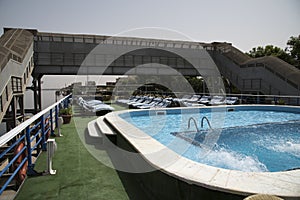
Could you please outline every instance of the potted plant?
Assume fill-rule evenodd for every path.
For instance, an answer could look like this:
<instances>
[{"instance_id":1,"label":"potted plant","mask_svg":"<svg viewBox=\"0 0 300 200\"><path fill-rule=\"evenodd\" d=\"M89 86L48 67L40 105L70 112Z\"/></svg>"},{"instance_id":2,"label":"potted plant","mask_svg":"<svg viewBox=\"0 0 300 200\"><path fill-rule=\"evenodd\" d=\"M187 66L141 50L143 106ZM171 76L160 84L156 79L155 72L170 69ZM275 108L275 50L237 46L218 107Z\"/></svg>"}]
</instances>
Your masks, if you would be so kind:
<instances>
[{"instance_id":1,"label":"potted plant","mask_svg":"<svg viewBox=\"0 0 300 200\"><path fill-rule=\"evenodd\" d=\"M278 102L279 105L285 105L285 101L283 99L279 99Z\"/></svg>"},{"instance_id":2,"label":"potted plant","mask_svg":"<svg viewBox=\"0 0 300 200\"><path fill-rule=\"evenodd\" d=\"M72 107L70 107L66 108L60 109L59 114L63 119L63 124L66 124L70 123L72 115Z\"/></svg>"}]
</instances>

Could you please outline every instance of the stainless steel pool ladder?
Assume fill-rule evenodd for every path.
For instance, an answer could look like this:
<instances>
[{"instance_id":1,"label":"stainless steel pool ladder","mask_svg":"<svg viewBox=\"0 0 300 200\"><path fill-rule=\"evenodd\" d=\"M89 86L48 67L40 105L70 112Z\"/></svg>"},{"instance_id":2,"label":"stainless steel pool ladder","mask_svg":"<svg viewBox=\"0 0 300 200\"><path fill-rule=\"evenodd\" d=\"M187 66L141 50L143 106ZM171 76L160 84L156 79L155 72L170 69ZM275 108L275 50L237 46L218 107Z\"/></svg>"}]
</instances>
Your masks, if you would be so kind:
<instances>
[{"instance_id":1,"label":"stainless steel pool ladder","mask_svg":"<svg viewBox=\"0 0 300 200\"><path fill-rule=\"evenodd\" d=\"M193 121L195 126L197 130L197 132L201 132L200 131L198 128L196 120L192 117L190 117L188 121L188 130L190 127L190 122Z\"/></svg>"},{"instance_id":2,"label":"stainless steel pool ladder","mask_svg":"<svg viewBox=\"0 0 300 200\"><path fill-rule=\"evenodd\" d=\"M200 132L199 128L198 128L196 120L192 117L190 117L188 121L188 129L190 129L191 120L192 121L193 121L195 126L197 130L197 132ZM205 116L203 118L202 116L201 123L201 128L203 128L203 123L205 119L210 129L212 129L212 127L210 123L208 118Z\"/></svg>"},{"instance_id":3,"label":"stainless steel pool ladder","mask_svg":"<svg viewBox=\"0 0 300 200\"><path fill-rule=\"evenodd\" d=\"M202 116L201 123L201 128L203 128L203 124L204 118L206 120L208 125L210 129L212 129L211 125L207 117L205 115L203 118Z\"/></svg>"}]
</instances>

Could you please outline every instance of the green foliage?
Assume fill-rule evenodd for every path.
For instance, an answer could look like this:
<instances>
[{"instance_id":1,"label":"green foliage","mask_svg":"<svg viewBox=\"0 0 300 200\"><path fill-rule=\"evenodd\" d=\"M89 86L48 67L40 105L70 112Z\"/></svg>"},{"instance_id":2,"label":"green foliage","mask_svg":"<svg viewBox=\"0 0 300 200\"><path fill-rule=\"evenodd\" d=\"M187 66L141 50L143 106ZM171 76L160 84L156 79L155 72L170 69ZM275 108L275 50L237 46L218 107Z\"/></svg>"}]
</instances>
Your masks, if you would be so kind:
<instances>
[{"instance_id":1,"label":"green foliage","mask_svg":"<svg viewBox=\"0 0 300 200\"><path fill-rule=\"evenodd\" d=\"M62 115L72 115L72 107L70 107L66 108L60 109L59 113L60 117Z\"/></svg>"},{"instance_id":2,"label":"green foliage","mask_svg":"<svg viewBox=\"0 0 300 200\"><path fill-rule=\"evenodd\" d=\"M203 89L203 79L201 78L196 77L192 76L187 76L185 77L189 83L192 87L195 93L199 93L204 92Z\"/></svg>"},{"instance_id":3,"label":"green foliage","mask_svg":"<svg viewBox=\"0 0 300 200\"><path fill-rule=\"evenodd\" d=\"M290 41L289 39L287 43L288 47L287 46L286 51L290 54L294 61L294 66L295 66L300 69L300 35L297 37L290 37Z\"/></svg>"},{"instance_id":4,"label":"green foliage","mask_svg":"<svg viewBox=\"0 0 300 200\"><path fill-rule=\"evenodd\" d=\"M278 102L279 105L285 105L285 101L283 99L279 99Z\"/></svg>"},{"instance_id":5,"label":"green foliage","mask_svg":"<svg viewBox=\"0 0 300 200\"><path fill-rule=\"evenodd\" d=\"M135 92L136 95L141 94L139 93L143 94L147 94L149 92L153 92L159 94L167 92L165 93L171 93L172 91L166 87L162 85L158 84L157 85L154 81L153 83L149 83L141 86L137 88L137 90Z\"/></svg>"},{"instance_id":6,"label":"green foliage","mask_svg":"<svg viewBox=\"0 0 300 200\"><path fill-rule=\"evenodd\" d=\"M291 64L292 64L292 57L282 49L278 47L272 45L268 45L264 47L262 47L260 46L256 48L251 48L253 49L248 52L250 53L245 53L251 57L255 58L267 56L274 56L279 58Z\"/></svg>"},{"instance_id":7,"label":"green foliage","mask_svg":"<svg viewBox=\"0 0 300 200\"><path fill-rule=\"evenodd\" d=\"M287 43L288 47L284 50L278 47L272 45L268 45L264 47L260 46L252 48L253 49L246 53L248 55L253 58L255 58L267 56L273 56L277 57L294 66L300 69L300 36L296 37L291 36Z\"/></svg>"}]
</instances>

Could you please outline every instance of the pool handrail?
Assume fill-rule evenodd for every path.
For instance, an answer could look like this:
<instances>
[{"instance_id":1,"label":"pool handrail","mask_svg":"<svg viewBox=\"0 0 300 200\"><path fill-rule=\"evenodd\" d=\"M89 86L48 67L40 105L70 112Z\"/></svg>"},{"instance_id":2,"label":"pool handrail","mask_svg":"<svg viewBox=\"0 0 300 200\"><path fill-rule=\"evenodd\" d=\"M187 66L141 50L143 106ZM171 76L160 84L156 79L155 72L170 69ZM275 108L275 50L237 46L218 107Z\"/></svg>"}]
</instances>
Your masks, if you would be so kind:
<instances>
[{"instance_id":1,"label":"pool handrail","mask_svg":"<svg viewBox=\"0 0 300 200\"><path fill-rule=\"evenodd\" d=\"M196 118L190 117L188 121L188 130L190 127L190 122L193 121L196 128L197 132L200 132L199 127L198 129L197 123L195 119Z\"/></svg>"},{"instance_id":2,"label":"pool handrail","mask_svg":"<svg viewBox=\"0 0 300 200\"><path fill-rule=\"evenodd\" d=\"M208 125L211 130L212 128L212 127L207 117L205 115L203 118L202 116L201 123L201 128L203 128L203 124L204 118L206 120Z\"/></svg>"}]
</instances>

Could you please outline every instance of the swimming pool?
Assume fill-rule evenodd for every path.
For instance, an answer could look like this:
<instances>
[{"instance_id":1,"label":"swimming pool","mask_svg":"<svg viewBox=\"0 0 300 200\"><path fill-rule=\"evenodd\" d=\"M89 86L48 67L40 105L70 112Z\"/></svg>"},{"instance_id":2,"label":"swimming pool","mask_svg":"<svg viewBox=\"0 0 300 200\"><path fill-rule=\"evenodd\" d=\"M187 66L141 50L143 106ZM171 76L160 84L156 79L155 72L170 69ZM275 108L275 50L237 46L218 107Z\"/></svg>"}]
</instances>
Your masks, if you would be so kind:
<instances>
[{"instance_id":1,"label":"swimming pool","mask_svg":"<svg viewBox=\"0 0 300 200\"><path fill-rule=\"evenodd\" d=\"M290 112L256 109L247 109L244 106L243 109L228 110L217 110L213 112L224 112L224 120L212 120L212 113L211 109L198 109L194 112L182 113L173 111L164 115L158 115L151 113L143 115L133 113L129 116L125 114L121 115L126 121L132 124L177 153L187 158L197 162L227 169L246 171L263 172L274 172L295 169L300 167L300 114L294 111ZM211 149L203 155L203 140L210 135L219 137L211 145ZM203 127L198 132L196 126L200 127L200 122L204 116L210 121L203 121ZM192 123L190 129L187 128L189 118L195 119L196 124ZM209 122L214 122L211 130L208 126ZM177 146L184 146L184 149Z\"/></svg>"},{"instance_id":2,"label":"swimming pool","mask_svg":"<svg viewBox=\"0 0 300 200\"><path fill-rule=\"evenodd\" d=\"M300 108L289 106L254 106L243 105L226 107L221 106L200 108L162 109L143 111L130 110L111 113L105 116L107 121L114 129L119 137L124 139L117 139L117 143L127 143L132 146L131 150L137 152L150 165L158 170L161 174L165 174L164 179L160 174L154 183L155 176L151 175L150 188L151 192L166 196L166 192L161 193L161 188L167 184L170 189L170 196L174 190L187 195L202 195L203 199L216 197L231 199L243 199L243 196L260 193L274 195L290 199L300 199L300 169L288 170L299 167L299 137L286 139L293 131L286 135L277 134L277 140L272 140L271 145L265 145L263 138L268 140L280 130L296 130L296 135L299 135L299 122ZM243 155L236 153L236 149L227 150L227 146L219 143L232 143L238 149L252 149L250 143L238 144L241 140L250 139L249 133L245 134L246 129L253 134L254 142L256 146L254 149L255 153L269 150L278 153L283 153L283 160L288 153L296 164L278 167L270 165L259 157ZM189 158L185 154L191 150L199 151L199 147L205 149L202 138L197 138L199 134L193 122L188 131L187 124L190 117L196 118L199 132L211 132L205 119L202 129L200 120L203 116L207 117L216 134L211 134L204 140L207 144L217 141L217 146L211 144L205 154L190 154L195 157L200 158L201 162ZM234 117L238 112L251 111L246 115L246 120ZM263 111L260 118L252 116L258 111ZM257 131L258 129L265 130L272 129L273 131L267 134L263 131ZM241 167L234 165L236 161L240 162ZM167 114L175 118L169 121ZM243 148L246 144L250 148ZM133 159L132 166L136 166ZM124 160L131 162L129 158ZM220 162L217 166L214 162ZM284 164L289 163L286 159ZM224 159L228 161L224 164ZM183 188L181 184L186 184ZM240 130L235 132L231 130ZM215 135L219 137L210 137ZM192 134L188 134L189 130Z\"/></svg>"}]
</instances>

